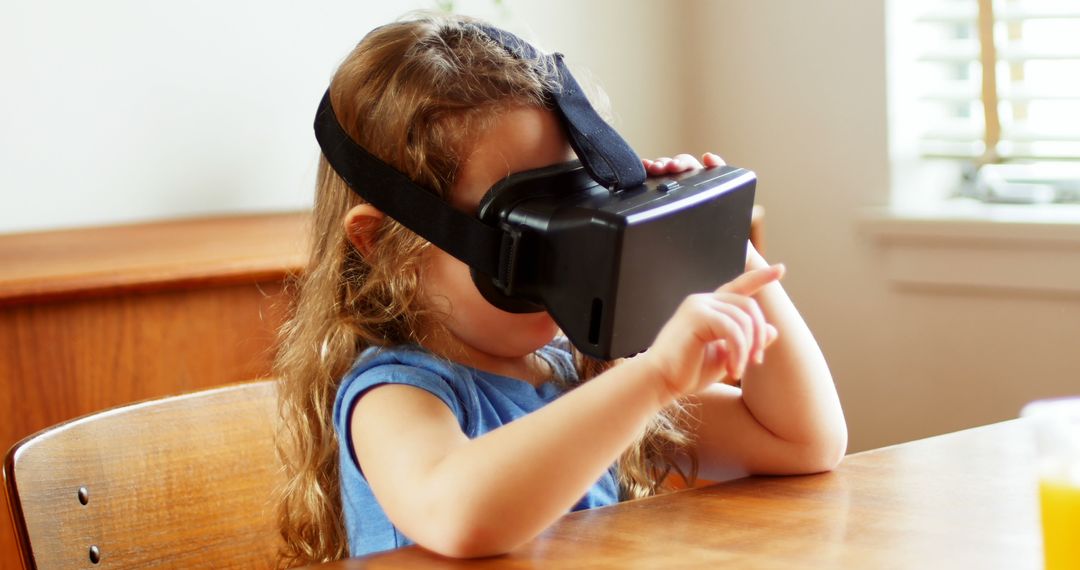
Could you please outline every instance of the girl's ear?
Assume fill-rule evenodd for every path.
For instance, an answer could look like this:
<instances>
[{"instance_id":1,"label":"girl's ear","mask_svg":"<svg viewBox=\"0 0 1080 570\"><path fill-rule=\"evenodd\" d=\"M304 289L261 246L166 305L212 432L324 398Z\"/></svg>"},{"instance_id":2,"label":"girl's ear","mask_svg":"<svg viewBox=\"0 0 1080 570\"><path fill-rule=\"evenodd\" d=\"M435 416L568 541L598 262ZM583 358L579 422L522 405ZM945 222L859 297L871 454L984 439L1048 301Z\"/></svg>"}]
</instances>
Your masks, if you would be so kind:
<instances>
[{"instance_id":1,"label":"girl's ear","mask_svg":"<svg viewBox=\"0 0 1080 570\"><path fill-rule=\"evenodd\" d=\"M360 204L349 210L343 220L346 236L353 245L362 256L368 257L375 245L375 238L376 232L384 216L382 212L369 204Z\"/></svg>"}]
</instances>

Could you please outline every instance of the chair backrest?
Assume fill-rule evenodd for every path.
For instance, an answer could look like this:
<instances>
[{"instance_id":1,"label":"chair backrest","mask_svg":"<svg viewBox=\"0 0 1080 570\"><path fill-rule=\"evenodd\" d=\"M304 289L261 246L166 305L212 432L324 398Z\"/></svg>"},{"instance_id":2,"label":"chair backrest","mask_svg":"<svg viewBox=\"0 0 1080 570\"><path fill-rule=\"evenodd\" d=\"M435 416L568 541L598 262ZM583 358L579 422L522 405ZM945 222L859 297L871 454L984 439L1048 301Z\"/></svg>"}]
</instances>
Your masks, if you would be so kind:
<instances>
[{"instance_id":1,"label":"chair backrest","mask_svg":"<svg viewBox=\"0 0 1080 570\"><path fill-rule=\"evenodd\" d=\"M213 567L273 568L278 544L274 510L274 490L283 475L274 450L276 383L268 380L235 385L124 406L60 424L22 440L9 451L3 468L11 511L26 568Z\"/></svg>"}]
</instances>

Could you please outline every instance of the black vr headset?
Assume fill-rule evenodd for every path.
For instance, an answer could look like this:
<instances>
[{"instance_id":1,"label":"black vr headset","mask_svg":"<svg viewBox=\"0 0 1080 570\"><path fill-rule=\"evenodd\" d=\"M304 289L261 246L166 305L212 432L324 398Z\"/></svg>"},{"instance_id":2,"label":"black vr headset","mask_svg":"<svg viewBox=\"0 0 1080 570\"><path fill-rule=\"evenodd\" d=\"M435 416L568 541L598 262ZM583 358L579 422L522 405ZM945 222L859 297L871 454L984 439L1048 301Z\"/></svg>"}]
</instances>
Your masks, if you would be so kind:
<instances>
[{"instance_id":1,"label":"black vr headset","mask_svg":"<svg viewBox=\"0 0 1080 570\"><path fill-rule=\"evenodd\" d=\"M566 128L571 146L581 160L513 174L495 184L486 194L474 216L460 211L359 146L341 127L332 108L328 89L319 107L314 126L319 145L329 164L356 193L387 215L471 267L474 284L488 301L502 310L520 313L547 310L577 350L603 360L628 356L646 349L686 295L713 290L743 272L756 182L753 171L725 166L648 179L640 159L624 140L598 116L558 53L545 57L520 38L497 28L472 24L518 59L551 63L560 89L548 93L554 111Z\"/></svg>"}]
</instances>

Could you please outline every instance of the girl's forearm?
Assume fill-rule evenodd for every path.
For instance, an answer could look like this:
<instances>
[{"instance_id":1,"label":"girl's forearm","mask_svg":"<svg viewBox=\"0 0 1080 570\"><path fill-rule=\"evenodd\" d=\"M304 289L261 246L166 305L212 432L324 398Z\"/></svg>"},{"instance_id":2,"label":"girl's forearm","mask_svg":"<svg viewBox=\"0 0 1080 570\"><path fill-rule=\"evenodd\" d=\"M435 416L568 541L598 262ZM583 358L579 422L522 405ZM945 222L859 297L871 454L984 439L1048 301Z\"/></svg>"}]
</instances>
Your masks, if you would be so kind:
<instances>
[{"instance_id":1,"label":"girl's forearm","mask_svg":"<svg viewBox=\"0 0 1080 570\"><path fill-rule=\"evenodd\" d=\"M427 537L413 536L415 540L447 555L463 557L483 556L504 553L536 536L578 502L602 474L637 437L649 419L671 400L640 366L624 365L610 370L579 387L544 408L460 446L432 467L422 486L427 490L428 511L435 514Z\"/></svg>"},{"instance_id":2,"label":"girl's forearm","mask_svg":"<svg viewBox=\"0 0 1080 570\"><path fill-rule=\"evenodd\" d=\"M767 351L764 364L749 368L742 384L744 402L758 422L779 438L798 444L806 450L806 460L816 464L806 466L808 470L830 469L846 452L847 432L843 413L829 368L810 330L780 284L775 282L765 287L755 296L767 320L779 330L779 337ZM767 265L766 261L752 248L748 260L748 269Z\"/></svg>"}]
</instances>

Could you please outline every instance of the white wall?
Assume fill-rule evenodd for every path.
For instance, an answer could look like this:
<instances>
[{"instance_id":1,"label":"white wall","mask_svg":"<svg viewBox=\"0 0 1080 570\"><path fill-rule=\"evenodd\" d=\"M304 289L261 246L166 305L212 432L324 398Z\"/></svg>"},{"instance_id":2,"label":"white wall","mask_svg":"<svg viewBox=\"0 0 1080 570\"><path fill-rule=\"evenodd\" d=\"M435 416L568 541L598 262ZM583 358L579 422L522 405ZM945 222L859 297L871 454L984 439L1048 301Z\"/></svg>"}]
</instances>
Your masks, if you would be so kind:
<instances>
[{"instance_id":1,"label":"white wall","mask_svg":"<svg viewBox=\"0 0 1080 570\"><path fill-rule=\"evenodd\" d=\"M1016 417L1026 400L1080 392L1080 299L1074 294L976 292L972 289L916 290L899 288L885 277L886 251L878 241L860 230L868 207L888 204L890 187L886 106L884 0L822 0L811 2L696 0L695 68L704 70L690 103L697 119L687 123L687 139L695 150L715 149L732 162L753 168L759 175L758 201L765 206L768 258L790 266L784 283L823 347L837 382L849 424L852 451Z\"/></svg>"},{"instance_id":2,"label":"white wall","mask_svg":"<svg viewBox=\"0 0 1080 570\"><path fill-rule=\"evenodd\" d=\"M0 233L236 212L294 210L310 205L317 150L311 130L314 109L335 67L368 30L414 9L434 7L433 1L384 2L321 0L316 2L199 0L186 2L15 0L6 3L0 21L0 222ZM660 76L678 51L670 40L671 28L660 27L649 42L623 42L617 35L624 29L646 29L662 13L659 2L530 2L456 1L458 11L488 18L565 53L574 67L591 73L613 96L618 126L645 153L673 146L680 125L663 125L641 110L674 106L675 93L641 87L644 72Z\"/></svg>"}]
</instances>

